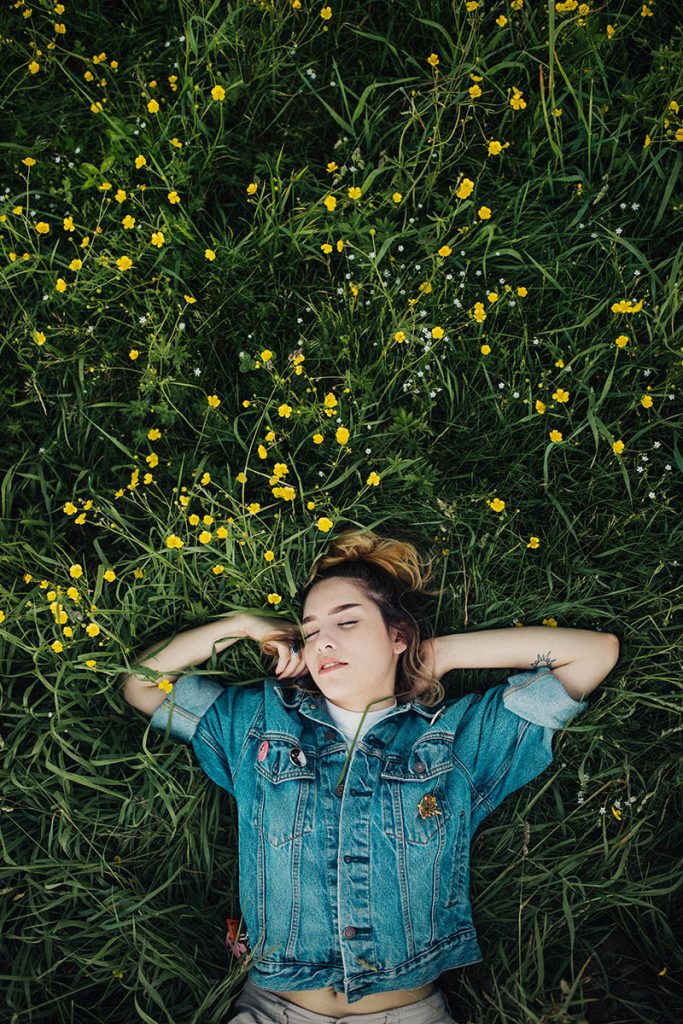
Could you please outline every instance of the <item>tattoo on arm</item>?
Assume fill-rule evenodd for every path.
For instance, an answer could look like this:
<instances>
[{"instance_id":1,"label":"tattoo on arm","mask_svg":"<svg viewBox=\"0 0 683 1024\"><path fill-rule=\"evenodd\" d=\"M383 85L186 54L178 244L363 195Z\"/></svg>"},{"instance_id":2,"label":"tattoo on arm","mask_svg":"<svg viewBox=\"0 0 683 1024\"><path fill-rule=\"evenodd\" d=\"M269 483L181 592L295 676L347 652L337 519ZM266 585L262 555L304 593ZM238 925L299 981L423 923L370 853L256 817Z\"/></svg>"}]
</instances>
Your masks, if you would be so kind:
<instances>
[{"instance_id":1,"label":"tattoo on arm","mask_svg":"<svg viewBox=\"0 0 683 1024\"><path fill-rule=\"evenodd\" d=\"M538 654L534 662L531 663L531 667L534 668L538 667L542 665L546 666L552 669L554 664L557 659L551 659L550 656L551 652L549 650L546 655Z\"/></svg>"}]
</instances>

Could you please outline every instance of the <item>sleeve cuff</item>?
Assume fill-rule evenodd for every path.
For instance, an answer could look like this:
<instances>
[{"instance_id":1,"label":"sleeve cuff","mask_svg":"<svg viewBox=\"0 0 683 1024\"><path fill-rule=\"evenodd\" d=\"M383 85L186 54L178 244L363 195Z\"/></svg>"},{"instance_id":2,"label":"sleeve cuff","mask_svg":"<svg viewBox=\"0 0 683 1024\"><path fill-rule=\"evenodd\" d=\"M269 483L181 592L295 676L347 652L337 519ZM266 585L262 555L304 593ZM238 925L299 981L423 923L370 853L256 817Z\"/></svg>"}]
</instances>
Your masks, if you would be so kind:
<instances>
[{"instance_id":1,"label":"sleeve cuff","mask_svg":"<svg viewBox=\"0 0 683 1024\"><path fill-rule=\"evenodd\" d=\"M211 705L224 691L225 687L199 674L189 674L179 678L163 701L155 710L150 719L151 727L165 733L170 720L169 734L173 737L188 743L192 740L200 720Z\"/></svg>"},{"instance_id":2,"label":"sleeve cuff","mask_svg":"<svg viewBox=\"0 0 683 1024\"><path fill-rule=\"evenodd\" d=\"M546 668L540 668L536 670L517 673L508 678L509 685L503 692L503 703L507 709L522 718L535 724L556 730L564 727L570 719L588 709L589 705L587 701L576 701L568 694L560 680Z\"/></svg>"}]
</instances>

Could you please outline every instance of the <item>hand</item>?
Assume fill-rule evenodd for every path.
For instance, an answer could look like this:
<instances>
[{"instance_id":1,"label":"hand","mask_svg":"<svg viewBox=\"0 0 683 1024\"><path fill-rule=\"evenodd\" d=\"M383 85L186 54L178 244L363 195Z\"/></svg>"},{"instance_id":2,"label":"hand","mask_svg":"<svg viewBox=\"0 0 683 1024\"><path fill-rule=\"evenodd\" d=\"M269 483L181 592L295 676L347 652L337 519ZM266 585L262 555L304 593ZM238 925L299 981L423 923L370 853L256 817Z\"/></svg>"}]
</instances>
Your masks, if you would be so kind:
<instances>
[{"instance_id":1,"label":"hand","mask_svg":"<svg viewBox=\"0 0 683 1024\"><path fill-rule=\"evenodd\" d=\"M253 615L245 615L242 619L242 626L246 637L256 640L260 644L262 652L278 658L275 673L278 679L294 679L309 674L303 654L303 644L301 638L301 630L298 624L289 620ZM293 643L299 647L299 652L295 654L290 650Z\"/></svg>"},{"instance_id":2,"label":"hand","mask_svg":"<svg viewBox=\"0 0 683 1024\"><path fill-rule=\"evenodd\" d=\"M418 648L418 652L421 663L421 668L435 678L439 679L445 674L447 670L438 664L438 637L425 640L421 642Z\"/></svg>"}]
</instances>

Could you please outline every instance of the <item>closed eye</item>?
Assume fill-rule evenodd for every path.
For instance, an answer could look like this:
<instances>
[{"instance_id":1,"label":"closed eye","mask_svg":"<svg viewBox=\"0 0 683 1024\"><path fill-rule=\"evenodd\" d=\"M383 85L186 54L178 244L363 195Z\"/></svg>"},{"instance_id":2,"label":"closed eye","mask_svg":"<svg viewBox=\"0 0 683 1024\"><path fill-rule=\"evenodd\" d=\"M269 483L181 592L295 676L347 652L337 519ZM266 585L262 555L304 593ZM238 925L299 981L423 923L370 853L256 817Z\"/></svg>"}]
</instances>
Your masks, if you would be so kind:
<instances>
[{"instance_id":1,"label":"closed eye","mask_svg":"<svg viewBox=\"0 0 683 1024\"><path fill-rule=\"evenodd\" d=\"M339 625L346 625L357 624L358 620L351 620L339 623ZM308 636L304 636L304 642L315 634L316 630L312 633L308 634Z\"/></svg>"}]
</instances>

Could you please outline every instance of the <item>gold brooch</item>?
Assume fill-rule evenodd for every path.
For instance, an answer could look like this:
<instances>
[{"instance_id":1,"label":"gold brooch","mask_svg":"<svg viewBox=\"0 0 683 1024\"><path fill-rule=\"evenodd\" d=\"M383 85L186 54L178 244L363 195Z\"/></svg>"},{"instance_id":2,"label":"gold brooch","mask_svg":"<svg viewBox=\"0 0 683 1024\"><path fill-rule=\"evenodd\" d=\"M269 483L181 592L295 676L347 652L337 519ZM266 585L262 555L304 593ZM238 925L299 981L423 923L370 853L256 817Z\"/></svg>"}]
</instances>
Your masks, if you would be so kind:
<instances>
[{"instance_id":1,"label":"gold brooch","mask_svg":"<svg viewBox=\"0 0 683 1024\"><path fill-rule=\"evenodd\" d=\"M437 807L436 797L430 794L425 796L417 805L420 816L424 819L444 813Z\"/></svg>"}]
</instances>

